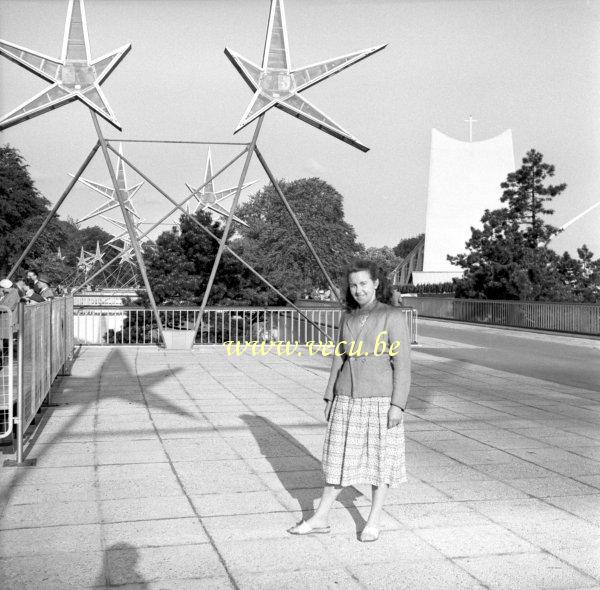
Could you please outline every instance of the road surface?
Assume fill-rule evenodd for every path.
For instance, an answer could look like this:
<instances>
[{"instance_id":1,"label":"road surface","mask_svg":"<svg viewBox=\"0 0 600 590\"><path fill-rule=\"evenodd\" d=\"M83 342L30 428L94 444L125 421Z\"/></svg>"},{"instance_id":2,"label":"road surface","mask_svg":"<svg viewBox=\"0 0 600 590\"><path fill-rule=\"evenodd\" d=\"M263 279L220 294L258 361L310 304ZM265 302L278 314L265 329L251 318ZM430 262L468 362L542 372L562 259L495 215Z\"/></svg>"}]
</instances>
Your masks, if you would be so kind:
<instances>
[{"instance_id":1,"label":"road surface","mask_svg":"<svg viewBox=\"0 0 600 590\"><path fill-rule=\"evenodd\" d=\"M572 336L505 329L443 321L424 319L419 319L419 341L422 345L420 349L432 355L476 364L575 387L580 387L600 392L600 339L580 338Z\"/></svg>"}]
</instances>

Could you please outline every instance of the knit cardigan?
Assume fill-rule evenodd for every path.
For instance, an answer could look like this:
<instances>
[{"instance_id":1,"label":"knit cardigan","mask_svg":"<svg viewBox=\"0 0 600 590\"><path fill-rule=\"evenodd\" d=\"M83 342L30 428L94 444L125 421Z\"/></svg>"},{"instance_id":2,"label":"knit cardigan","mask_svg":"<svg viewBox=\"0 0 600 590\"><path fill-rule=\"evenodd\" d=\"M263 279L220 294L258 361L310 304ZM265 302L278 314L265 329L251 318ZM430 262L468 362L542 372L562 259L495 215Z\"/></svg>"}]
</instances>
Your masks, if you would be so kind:
<instances>
[{"instance_id":1,"label":"knit cardigan","mask_svg":"<svg viewBox=\"0 0 600 590\"><path fill-rule=\"evenodd\" d=\"M339 333L324 399L330 402L336 394L354 397L390 397L390 403L404 410L406 406L410 388L411 377L410 336L404 313L399 309L377 301L370 310L359 309L345 314L341 319ZM360 317L368 316L362 328L360 326Z\"/></svg>"}]
</instances>

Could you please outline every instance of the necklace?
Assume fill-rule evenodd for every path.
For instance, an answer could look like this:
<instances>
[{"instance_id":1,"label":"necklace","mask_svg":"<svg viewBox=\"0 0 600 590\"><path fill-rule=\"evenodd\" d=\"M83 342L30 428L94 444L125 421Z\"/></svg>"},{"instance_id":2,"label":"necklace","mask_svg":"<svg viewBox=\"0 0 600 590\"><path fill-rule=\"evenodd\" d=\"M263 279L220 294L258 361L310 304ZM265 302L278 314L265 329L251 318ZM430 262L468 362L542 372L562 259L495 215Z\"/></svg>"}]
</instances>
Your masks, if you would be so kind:
<instances>
[{"instance_id":1,"label":"necklace","mask_svg":"<svg viewBox=\"0 0 600 590\"><path fill-rule=\"evenodd\" d=\"M359 318L359 328L362 329L366 323L371 312L374 306L374 301L366 305L370 308L365 312L367 313L360 313Z\"/></svg>"}]
</instances>

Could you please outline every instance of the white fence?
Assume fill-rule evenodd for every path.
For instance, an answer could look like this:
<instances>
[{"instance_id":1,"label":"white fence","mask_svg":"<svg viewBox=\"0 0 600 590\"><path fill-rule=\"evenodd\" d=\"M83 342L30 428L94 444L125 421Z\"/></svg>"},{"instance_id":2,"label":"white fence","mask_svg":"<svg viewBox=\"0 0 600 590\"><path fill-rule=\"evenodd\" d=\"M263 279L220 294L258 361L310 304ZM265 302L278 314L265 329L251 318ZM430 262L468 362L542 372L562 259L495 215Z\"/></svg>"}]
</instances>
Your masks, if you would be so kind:
<instances>
[{"instance_id":1,"label":"white fence","mask_svg":"<svg viewBox=\"0 0 600 590\"><path fill-rule=\"evenodd\" d=\"M296 310L288 307L243 308L207 307L204 313L196 339L195 344L220 344L231 340L245 342L260 340L277 340L305 344L310 341L319 342L334 340L342 310L329 308ZM74 310L74 335L76 344L97 345L155 345L160 343L157 325L151 310L137 307L116 308L97 306L76 306ZM160 307L159 311L163 325L167 330L182 331L192 330L198 317L199 308L170 308ZM417 341L417 313L409 308L405 308L413 343Z\"/></svg>"},{"instance_id":2,"label":"white fence","mask_svg":"<svg viewBox=\"0 0 600 590\"><path fill-rule=\"evenodd\" d=\"M17 462L21 463L23 433L33 420L45 399L47 399L53 382L64 366L73 357L73 296L67 296L32 305L19 304L18 313L12 314L4 308L0 310L0 327L2 338L2 355L0 403L0 438L12 435L15 423L17 427Z\"/></svg>"}]
</instances>

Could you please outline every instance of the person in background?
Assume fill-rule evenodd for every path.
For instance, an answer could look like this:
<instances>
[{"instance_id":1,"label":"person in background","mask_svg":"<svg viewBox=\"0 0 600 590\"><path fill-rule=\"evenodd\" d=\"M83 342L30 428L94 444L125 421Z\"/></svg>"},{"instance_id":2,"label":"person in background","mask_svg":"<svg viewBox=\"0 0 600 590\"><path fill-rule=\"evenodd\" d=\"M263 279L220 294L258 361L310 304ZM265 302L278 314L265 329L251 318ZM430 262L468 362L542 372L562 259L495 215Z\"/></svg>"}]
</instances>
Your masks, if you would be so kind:
<instances>
[{"instance_id":1,"label":"person in background","mask_svg":"<svg viewBox=\"0 0 600 590\"><path fill-rule=\"evenodd\" d=\"M27 304L43 302L44 298L40 295L35 292L30 284L23 280L19 280L16 284L21 298L21 302L27 303Z\"/></svg>"},{"instance_id":2,"label":"person in background","mask_svg":"<svg viewBox=\"0 0 600 590\"><path fill-rule=\"evenodd\" d=\"M8 279L4 279L0 281L0 305L8 307L14 313L16 312L17 306L20 301L20 295L18 290L12 282Z\"/></svg>"},{"instance_id":3,"label":"person in background","mask_svg":"<svg viewBox=\"0 0 600 590\"><path fill-rule=\"evenodd\" d=\"M50 286L50 282L46 276L42 274L38 273L38 271L34 269L30 269L27 274L28 279L33 282L33 289L36 293L40 295L46 300L51 299L55 297L54 293Z\"/></svg>"}]
</instances>

